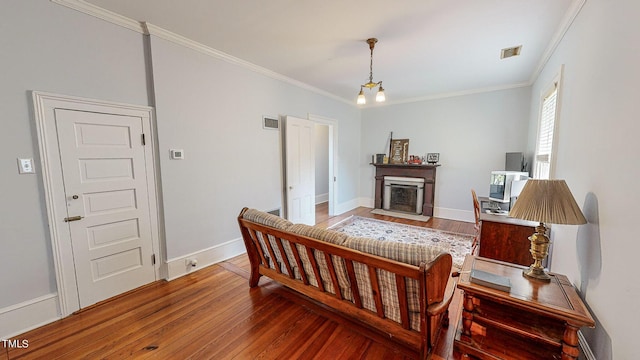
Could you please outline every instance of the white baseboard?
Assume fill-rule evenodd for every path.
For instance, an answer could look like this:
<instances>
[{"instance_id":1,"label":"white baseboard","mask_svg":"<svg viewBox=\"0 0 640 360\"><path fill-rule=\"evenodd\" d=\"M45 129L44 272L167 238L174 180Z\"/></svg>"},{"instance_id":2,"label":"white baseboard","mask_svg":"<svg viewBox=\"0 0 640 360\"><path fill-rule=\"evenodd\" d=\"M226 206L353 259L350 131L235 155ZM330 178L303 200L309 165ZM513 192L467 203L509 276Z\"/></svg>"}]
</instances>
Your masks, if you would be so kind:
<instances>
[{"instance_id":1,"label":"white baseboard","mask_svg":"<svg viewBox=\"0 0 640 360\"><path fill-rule=\"evenodd\" d=\"M1 309L0 310L0 339L9 339L25 332L57 320L61 318L59 311L58 293L52 293Z\"/></svg>"},{"instance_id":2,"label":"white baseboard","mask_svg":"<svg viewBox=\"0 0 640 360\"><path fill-rule=\"evenodd\" d=\"M334 209L334 215L339 215L354 209L360 206L359 199L353 199L346 202L341 203L337 204L336 205Z\"/></svg>"},{"instance_id":3,"label":"white baseboard","mask_svg":"<svg viewBox=\"0 0 640 360\"><path fill-rule=\"evenodd\" d=\"M316 205L321 203L328 202L329 200L329 194L327 193L323 194L320 194L315 196L315 203Z\"/></svg>"},{"instance_id":4,"label":"white baseboard","mask_svg":"<svg viewBox=\"0 0 640 360\"><path fill-rule=\"evenodd\" d=\"M579 359L593 360L597 360L591 349L587 341L581 331L578 331L578 339L579 345L581 352L581 357L580 355Z\"/></svg>"},{"instance_id":5,"label":"white baseboard","mask_svg":"<svg viewBox=\"0 0 640 360\"><path fill-rule=\"evenodd\" d=\"M445 219L461 221L468 222L475 222L473 211L435 207L433 217ZM359 198L355 200L343 204L350 204L357 200L357 206L354 206L341 212L336 212L339 214L353 209L358 206L374 208L375 203L373 198Z\"/></svg>"},{"instance_id":6,"label":"white baseboard","mask_svg":"<svg viewBox=\"0 0 640 360\"><path fill-rule=\"evenodd\" d=\"M172 259L167 260L167 280L171 281L175 279L203 268L245 253L246 251L242 238L238 238L213 247ZM188 264L190 260L194 260L198 263L195 267Z\"/></svg>"},{"instance_id":7,"label":"white baseboard","mask_svg":"<svg viewBox=\"0 0 640 360\"><path fill-rule=\"evenodd\" d=\"M459 221L475 223L475 217L472 211L435 207L434 210L434 215L432 216L439 218Z\"/></svg>"}]
</instances>

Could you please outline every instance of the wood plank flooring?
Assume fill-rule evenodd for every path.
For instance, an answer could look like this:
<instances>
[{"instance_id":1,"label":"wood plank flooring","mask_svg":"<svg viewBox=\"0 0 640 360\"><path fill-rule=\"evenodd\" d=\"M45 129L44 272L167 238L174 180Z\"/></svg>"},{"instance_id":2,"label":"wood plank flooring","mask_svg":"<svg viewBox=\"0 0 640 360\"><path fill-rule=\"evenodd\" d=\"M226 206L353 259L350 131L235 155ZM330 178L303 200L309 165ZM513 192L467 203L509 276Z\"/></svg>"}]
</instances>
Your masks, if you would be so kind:
<instances>
[{"instance_id":1,"label":"wood plank flooring","mask_svg":"<svg viewBox=\"0 0 640 360\"><path fill-rule=\"evenodd\" d=\"M18 336L15 339L28 339L28 348L3 348L0 343L0 360L17 359L117 359L129 358L144 359L288 359L292 358L317 359L414 359L417 354L396 344L380 334L339 315L320 304L296 293L265 277L261 278L259 286L252 289L248 287L249 265L246 256L242 255L203 269L170 282L159 281L100 303L68 317ZM427 223L370 214L368 208L359 208L337 217L328 217L320 206L318 225L329 226L351 215L363 216L462 233L473 233L473 224L431 218ZM461 294L457 292L450 308L450 327L444 330L434 351L432 359L455 359L452 349L455 328L460 316Z\"/></svg>"}]
</instances>

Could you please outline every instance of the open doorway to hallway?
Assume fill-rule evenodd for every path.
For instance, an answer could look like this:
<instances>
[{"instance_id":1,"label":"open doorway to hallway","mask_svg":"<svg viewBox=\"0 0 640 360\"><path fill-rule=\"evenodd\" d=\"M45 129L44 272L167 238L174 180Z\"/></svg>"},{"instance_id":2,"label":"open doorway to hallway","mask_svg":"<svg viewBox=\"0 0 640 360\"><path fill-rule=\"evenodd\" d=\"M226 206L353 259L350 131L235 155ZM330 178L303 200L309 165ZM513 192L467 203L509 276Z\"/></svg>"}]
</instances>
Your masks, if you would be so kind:
<instances>
[{"instance_id":1,"label":"open doorway to hallway","mask_svg":"<svg viewBox=\"0 0 640 360\"><path fill-rule=\"evenodd\" d=\"M316 122L314 132L315 130L315 194L316 216L316 225L318 222L318 217L325 220L328 218L329 210L329 188L330 184L329 167L330 166L329 135L330 128L328 125Z\"/></svg>"},{"instance_id":2,"label":"open doorway to hallway","mask_svg":"<svg viewBox=\"0 0 640 360\"><path fill-rule=\"evenodd\" d=\"M318 224L326 221L332 216L329 216L328 206L328 202L321 202L323 203L316 204L316 210L315 214L316 222L314 223Z\"/></svg>"}]
</instances>

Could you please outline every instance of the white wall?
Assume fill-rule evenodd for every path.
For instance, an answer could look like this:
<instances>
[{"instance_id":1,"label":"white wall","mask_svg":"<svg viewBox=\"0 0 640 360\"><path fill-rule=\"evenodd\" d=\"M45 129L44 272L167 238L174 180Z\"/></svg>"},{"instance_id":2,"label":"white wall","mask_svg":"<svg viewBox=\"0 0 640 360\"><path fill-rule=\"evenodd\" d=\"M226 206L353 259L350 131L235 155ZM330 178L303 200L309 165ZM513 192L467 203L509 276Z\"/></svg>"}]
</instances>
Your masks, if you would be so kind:
<instances>
[{"instance_id":1,"label":"white wall","mask_svg":"<svg viewBox=\"0 0 640 360\"><path fill-rule=\"evenodd\" d=\"M634 0L621 0L614 3L595 0L588 0L534 85L532 91L529 150L535 149L535 129L537 125L540 92L551 80L562 64L565 64L560 114L558 121L558 136L556 178L565 179L590 223L580 226L554 226L552 233L553 249L552 270L567 275L581 292L597 321L596 329L583 331L596 357L600 360L638 358L635 328L640 321L637 305L640 301L640 283L636 278L637 255L640 251L635 223L640 217L640 193L637 189L640 167L636 157L640 152L638 115L640 111L640 73L637 68L640 63L640 23L638 19L640 3Z\"/></svg>"},{"instance_id":2,"label":"white wall","mask_svg":"<svg viewBox=\"0 0 640 360\"><path fill-rule=\"evenodd\" d=\"M412 103L368 108L362 111L362 152L360 158L361 182L360 197L373 199L375 168L370 165L371 155L377 153L388 153L388 139L392 130L394 138L410 138L409 153L422 156L430 152L440 153L440 166L437 171L435 202L435 216L457 219L474 222L470 189L474 188L480 197L488 195L490 171L504 169L506 152L525 151L527 142L530 87L512 89Z\"/></svg>"},{"instance_id":3,"label":"white wall","mask_svg":"<svg viewBox=\"0 0 640 360\"><path fill-rule=\"evenodd\" d=\"M356 106L324 97L152 35L151 46L161 168L167 253L169 261L240 238L236 217L244 206L267 210L281 207L281 152L278 132L261 128L262 114L291 115L304 118L310 113L339 120L339 174L344 180L338 191L338 201L349 201L357 196L358 173L356 168L348 165L357 161L358 148L349 145L353 141L359 145L360 115ZM169 148L184 148L185 160L168 160Z\"/></svg>"},{"instance_id":4,"label":"white wall","mask_svg":"<svg viewBox=\"0 0 640 360\"><path fill-rule=\"evenodd\" d=\"M32 300L57 291L54 272L50 239L45 207L42 175L30 91L35 90L142 105L148 105L147 83L142 35L46 1L12 1L3 3L0 13L0 44L2 73L0 83L0 97L2 105L2 130L0 134L0 272L0 314L3 308ZM20 158L34 158L36 175L19 175L15 159Z\"/></svg>"}]
</instances>

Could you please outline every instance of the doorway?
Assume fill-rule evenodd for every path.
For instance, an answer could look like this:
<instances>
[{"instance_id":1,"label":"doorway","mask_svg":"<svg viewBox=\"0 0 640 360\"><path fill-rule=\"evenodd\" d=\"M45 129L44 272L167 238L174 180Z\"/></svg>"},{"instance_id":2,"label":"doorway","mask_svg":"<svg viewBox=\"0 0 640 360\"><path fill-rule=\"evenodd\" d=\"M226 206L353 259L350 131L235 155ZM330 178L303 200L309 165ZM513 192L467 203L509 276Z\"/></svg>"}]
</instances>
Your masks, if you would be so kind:
<instances>
[{"instance_id":1,"label":"doorway","mask_svg":"<svg viewBox=\"0 0 640 360\"><path fill-rule=\"evenodd\" d=\"M159 279L159 266L156 262L156 253L159 257L157 190L155 172L155 155L152 126L152 108L34 92L33 97L38 134L45 196L61 314L65 316L77 310Z\"/></svg>"},{"instance_id":2,"label":"doorway","mask_svg":"<svg viewBox=\"0 0 640 360\"><path fill-rule=\"evenodd\" d=\"M317 133L321 134L316 141L322 143L317 146L316 163L317 184L316 189L316 211L321 211L320 215L323 219L336 215L338 180L337 170L338 166L337 156L338 152L338 125L336 120L316 115L309 114L307 118L316 124Z\"/></svg>"}]
</instances>

